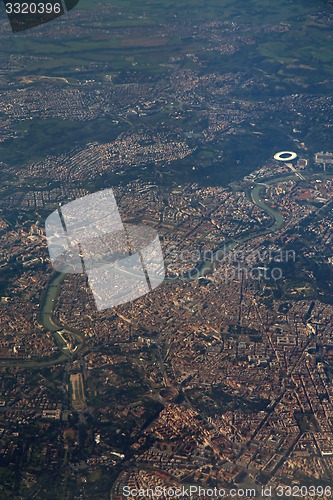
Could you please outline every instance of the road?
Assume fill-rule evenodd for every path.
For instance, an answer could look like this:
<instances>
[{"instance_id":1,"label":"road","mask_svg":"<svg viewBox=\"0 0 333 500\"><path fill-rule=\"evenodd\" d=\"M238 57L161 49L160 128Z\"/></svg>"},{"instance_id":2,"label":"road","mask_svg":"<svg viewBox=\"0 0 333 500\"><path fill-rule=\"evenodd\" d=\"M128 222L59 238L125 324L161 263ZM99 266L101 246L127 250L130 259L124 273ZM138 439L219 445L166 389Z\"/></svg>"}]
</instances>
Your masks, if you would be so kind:
<instances>
[{"instance_id":1,"label":"road","mask_svg":"<svg viewBox=\"0 0 333 500\"><path fill-rule=\"evenodd\" d=\"M279 177L272 179L264 180L252 187L250 195L253 203L270 215L274 221L272 225L259 232L257 231L250 235L244 237L236 238L222 248L217 249L213 255L213 261L217 261L220 254L232 249L245 242L264 234L279 230L284 225L284 219L281 213L268 206L262 198L263 191L269 186L289 179L298 180L297 172L293 175ZM65 325L60 324L54 317L53 312L65 274L57 273L49 282L45 291L44 298L41 308L40 318L45 329L52 332L58 338L56 330L62 329L75 337L80 347L82 347L84 337L77 332ZM25 366L38 367L47 366L68 360L68 355L61 352L58 357L52 360L6 360L0 361L0 366ZM196 271L184 280L186 281L192 281L206 275L207 262L203 262L194 270ZM306 179L332 178L332 175L316 173L302 178ZM181 279L179 277L172 278L167 277L164 282L170 282ZM132 273L120 269L116 269L121 273L122 272L127 275ZM78 347L76 354L80 349Z\"/></svg>"}]
</instances>

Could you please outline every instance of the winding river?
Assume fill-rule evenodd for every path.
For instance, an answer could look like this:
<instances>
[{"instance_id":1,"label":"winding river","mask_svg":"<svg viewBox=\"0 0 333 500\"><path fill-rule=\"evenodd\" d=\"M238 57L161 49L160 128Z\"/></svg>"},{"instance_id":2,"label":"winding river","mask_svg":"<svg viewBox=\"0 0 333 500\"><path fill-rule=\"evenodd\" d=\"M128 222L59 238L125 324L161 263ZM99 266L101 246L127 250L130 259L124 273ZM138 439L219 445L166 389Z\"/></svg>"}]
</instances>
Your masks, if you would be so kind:
<instances>
[{"instance_id":1,"label":"winding river","mask_svg":"<svg viewBox=\"0 0 333 500\"><path fill-rule=\"evenodd\" d=\"M48 331L52 332L58 345L62 346L62 350L57 357L47 361L33 360L11 360L0 362L0 364L28 366L46 366L66 361L70 355L69 351L64 349L65 344L61 336L58 332L60 330L75 337L77 344L76 350L80 350L84 342L84 338L80 333L65 325L60 324L54 317L54 308L57 301L65 274L57 273L50 280L42 297L40 309L40 320L44 328ZM270 185L278 183L285 180L296 179L295 175L275 178L265 181L252 187L250 194L253 203L270 215L273 219L273 224L261 231L226 242L224 247L216 250L211 260L206 262L201 262L185 280L190 281L203 277L212 271L214 264L219 258L221 254L233 249L237 246L258 236L276 231L282 227L284 223L284 219L281 213L268 206L262 198L263 191ZM320 178L332 177L325 174L317 174L307 177ZM178 277L165 278L168 282L178 280Z\"/></svg>"}]
</instances>

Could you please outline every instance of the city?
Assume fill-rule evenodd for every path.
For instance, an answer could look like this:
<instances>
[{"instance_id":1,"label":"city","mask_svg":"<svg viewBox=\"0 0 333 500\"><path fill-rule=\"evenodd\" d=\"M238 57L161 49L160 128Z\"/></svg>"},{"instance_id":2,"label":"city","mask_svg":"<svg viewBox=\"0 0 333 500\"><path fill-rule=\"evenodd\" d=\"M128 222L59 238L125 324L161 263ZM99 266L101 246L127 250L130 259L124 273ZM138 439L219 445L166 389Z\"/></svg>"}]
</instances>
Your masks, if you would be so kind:
<instances>
[{"instance_id":1,"label":"city","mask_svg":"<svg viewBox=\"0 0 333 500\"><path fill-rule=\"evenodd\" d=\"M238 497L289 496L287 488L303 487L302 498L329 498L331 490L333 461L333 291L332 287L333 241L333 197L332 86L329 37L333 19L332 4L305 6L298 1L278 12L264 0L252 0L242 14L226 0L224 13L212 4L207 11L195 1L192 15L186 7L147 6L143 9L120 0L114 5L99 3L99 9L79 8L68 16L14 38L1 17L3 49L0 62L1 159L0 164L0 499L121 499L156 488L203 488L237 492ZM162 246L166 276L162 284L137 300L101 311L97 310L86 274L59 274L51 265L45 230L47 216L72 200L112 187L123 223L147 226L157 231ZM304 36L312 48L315 35L319 42L308 54L303 49ZM290 160L280 158L284 151L296 152ZM116 286L125 286L119 272Z\"/></svg>"}]
</instances>

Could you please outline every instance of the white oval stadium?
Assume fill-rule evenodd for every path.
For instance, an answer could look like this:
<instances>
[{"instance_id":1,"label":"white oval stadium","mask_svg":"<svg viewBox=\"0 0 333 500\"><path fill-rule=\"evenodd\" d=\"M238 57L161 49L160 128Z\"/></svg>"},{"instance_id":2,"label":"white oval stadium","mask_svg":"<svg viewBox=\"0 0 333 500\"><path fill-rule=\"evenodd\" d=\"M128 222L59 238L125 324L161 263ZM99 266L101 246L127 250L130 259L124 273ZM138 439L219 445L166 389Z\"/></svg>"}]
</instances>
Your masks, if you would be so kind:
<instances>
[{"instance_id":1,"label":"white oval stadium","mask_svg":"<svg viewBox=\"0 0 333 500\"><path fill-rule=\"evenodd\" d=\"M297 153L289 151L280 151L282 152L278 152L274 155L274 159L280 161L289 161L293 160L297 158Z\"/></svg>"}]
</instances>

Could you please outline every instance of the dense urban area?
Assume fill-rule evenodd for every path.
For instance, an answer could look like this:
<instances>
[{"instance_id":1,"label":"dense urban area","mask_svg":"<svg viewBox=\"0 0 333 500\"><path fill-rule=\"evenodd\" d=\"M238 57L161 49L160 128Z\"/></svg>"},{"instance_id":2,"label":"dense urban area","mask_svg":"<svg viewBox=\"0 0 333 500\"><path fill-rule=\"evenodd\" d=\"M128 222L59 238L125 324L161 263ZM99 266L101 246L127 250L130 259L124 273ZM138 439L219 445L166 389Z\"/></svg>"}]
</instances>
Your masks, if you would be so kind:
<instances>
[{"instance_id":1,"label":"dense urban area","mask_svg":"<svg viewBox=\"0 0 333 500\"><path fill-rule=\"evenodd\" d=\"M138 491L153 488L238 488L241 497L260 496L264 486L275 499L279 487L306 487L304 498L330 498L333 466L333 280L333 210L332 69L330 63L333 14L331 3L313 4L260 23L260 14L254 9L252 22L236 15L203 18L199 12L164 13L166 21L151 20L147 11L128 10L120 4L98 4L98 9L76 9L68 16L14 38L3 15L0 21L2 46L0 62L0 373L0 499L125 499L126 487ZM50 213L72 200L112 186L123 222L150 226L158 232L165 261L165 280L159 287L136 301L98 312L85 274L58 274L50 264L44 222ZM305 55L295 41L294 56L290 48L293 41L314 29L321 33L317 54ZM282 161L273 157L280 151L295 151L295 159ZM116 286L125 286L119 273ZM80 61L75 54L87 48ZM251 0L257 8L263 0Z\"/></svg>"}]
</instances>

